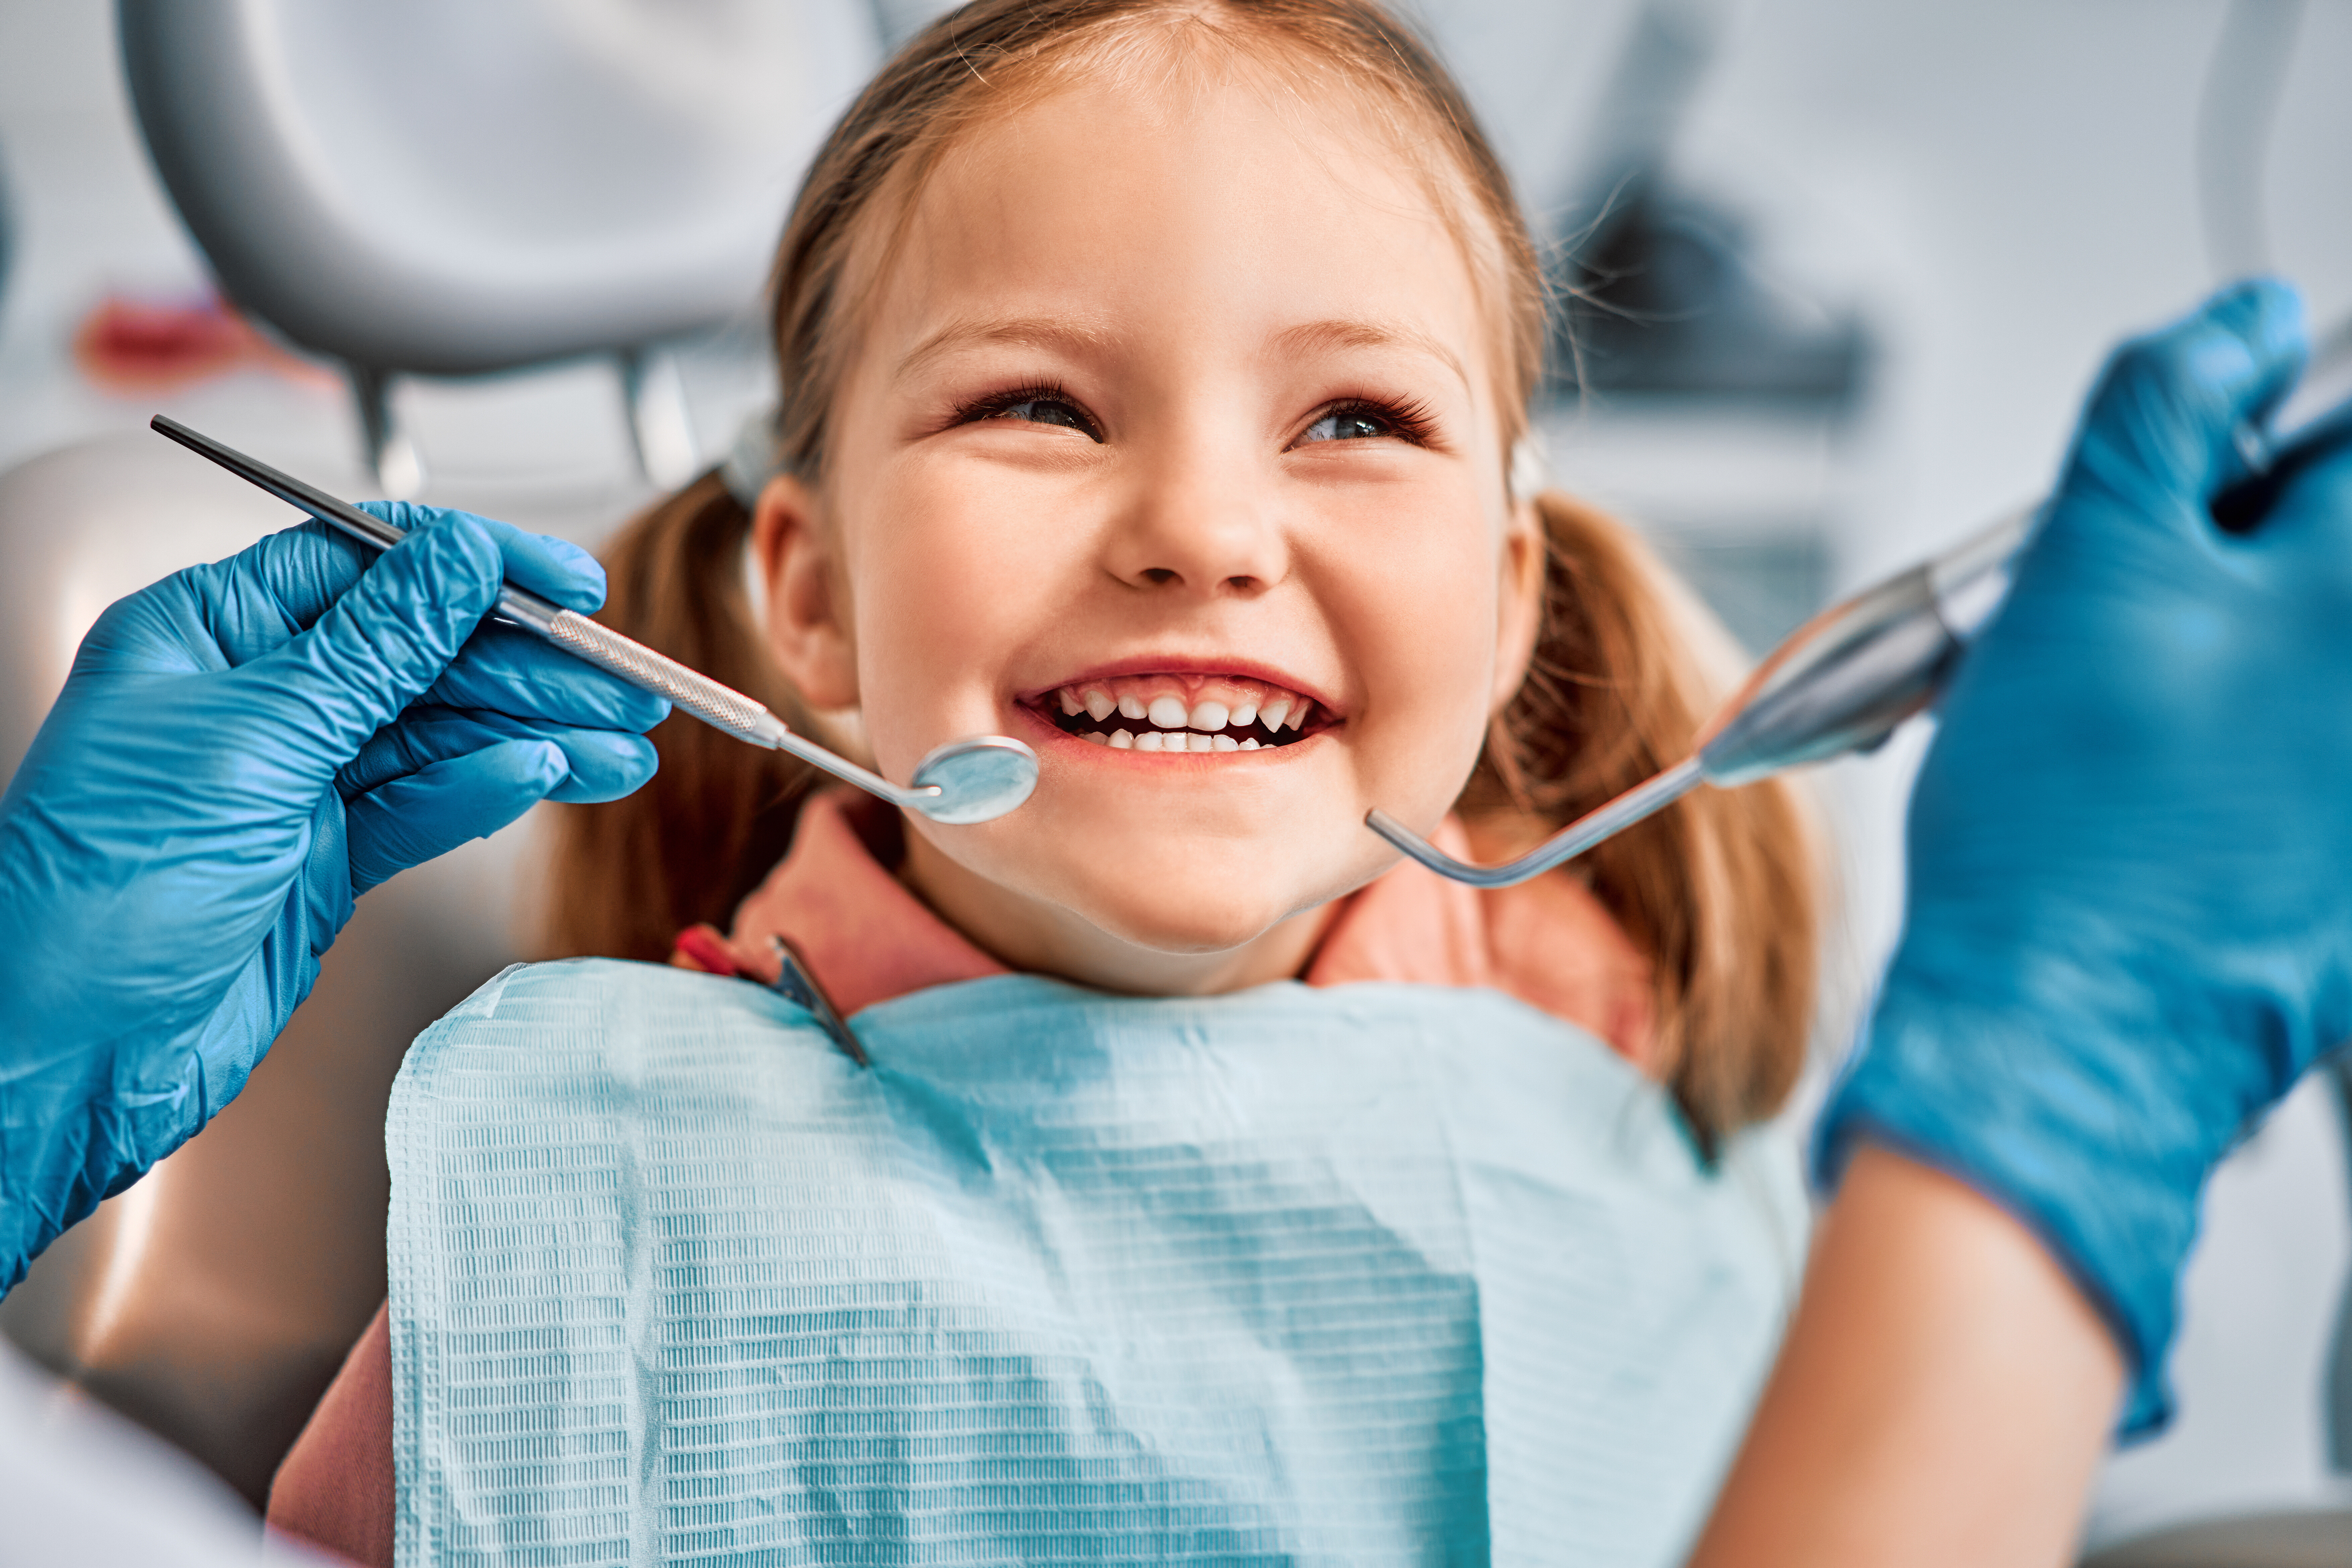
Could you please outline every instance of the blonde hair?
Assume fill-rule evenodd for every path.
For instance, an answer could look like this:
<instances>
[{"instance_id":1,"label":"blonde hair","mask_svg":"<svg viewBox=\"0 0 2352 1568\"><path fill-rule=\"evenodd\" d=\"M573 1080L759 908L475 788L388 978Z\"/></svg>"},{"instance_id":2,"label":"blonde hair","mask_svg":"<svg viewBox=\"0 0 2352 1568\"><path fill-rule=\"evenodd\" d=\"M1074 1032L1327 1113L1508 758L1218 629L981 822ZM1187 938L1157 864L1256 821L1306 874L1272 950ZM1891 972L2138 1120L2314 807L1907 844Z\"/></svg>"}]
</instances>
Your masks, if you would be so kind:
<instances>
[{"instance_id":1,"label":"blonde hair","mask_svg":"<svg viewBox=\"0 0 2352 1568\"><path fill-rule=\"evenodd\" d=\"M1452 78L1412 33L1370 0L974 0L911 40L855 101L816 156L784 230L772 281L772 325L782 387L776 435L784 467L815 483L825 467L829 411L850 351L876 240L891 245L925 176L968 130L1035 101L1082 71L1166 64L1187 51L1220 50L1265 67L1305 101L1331 89L1352 93L1407 151L1461 240L1496 334L1507 452L1541 374L1546 302L1538 256L1503 170ZM1652 963L1665 1074L1697 1131L1709 1138L1776 1110L1801 1068L1812 1006L1820 901L1810 831L1789 789L1771 783L1729 793L1702 791L1601 847L1573 867ZM1684 754L1729 681L1706 650L1728 639L1625 527L1554 490L1535 498L1547 547L1541 633L1527 680L1496 719L1461 804L1466 815L1547 826L1571 819ZM551 938L555 952L661 960L684 925L724 922L782 854L815 774L677 717L654 731L662 768L649 786L622 802L562 808L552 870ZM652 508L624 529L606 554L611 595L599 618L759 698L803 730L813 721L754 630L740 569L751 515L713 473Z\"/></svg>"}]
</instances>

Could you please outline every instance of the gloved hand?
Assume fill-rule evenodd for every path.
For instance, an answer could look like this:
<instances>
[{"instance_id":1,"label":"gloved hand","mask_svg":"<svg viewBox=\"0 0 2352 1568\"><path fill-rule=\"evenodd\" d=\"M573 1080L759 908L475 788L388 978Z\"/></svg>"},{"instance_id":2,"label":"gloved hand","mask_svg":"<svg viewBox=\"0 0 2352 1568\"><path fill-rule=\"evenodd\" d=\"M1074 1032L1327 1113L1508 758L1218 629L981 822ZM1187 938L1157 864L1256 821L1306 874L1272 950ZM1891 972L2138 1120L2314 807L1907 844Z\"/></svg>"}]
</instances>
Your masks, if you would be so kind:
<instances>
[{"instance_id":1,"label":"gloved hand","mask_svg":"<svg viewBox=\"0 0 2352 1568\"><path fill-rule=\"evenodd\" d=\"M224 562L186 571L111 605L83 642L63 690L0 801L0 1292L14 1285L46 1243L194 1133L232 1098L316 978L320 958L351 915L353 898L410 866L504 826L541 798L586 802L624 796L652 775L655 753L640 733L664 717L667 705L509 626L478 626L506 578L582 612L602 603L603 572L577 548L463 513L391 504L370 509L413 531L380 558L313 522L274 536Z\"/></svg>"},{"instance_id":2,"label":"gloved hand","mask_svg":"<svg viewBox=\"0 0 2352 1568\"><path fill-rule=\"evenodd\" d=\"M2162 1363L2175 1327L2177 1285L2209 1171L2318 1055L2352 1036L2352 446L2301 468L2251 533L2223 534L2210 519L2207 500L2245 472L2231 432L2284 395L2305 357L2301 304L2284 285L2256 282L2225 293L2179 324L2124 347L2094 393L2063 477L2007 603L1954 679L1910 805L1906 924L1856 1060L1823 1120L1819 1172L1832 1182L1858 1139L1873 1139L1964 1179L2032 1226L2105 1313L2136 1373L2123 1431L2153 1430L2168 1413Z\"/></svg>"}]
</instances>

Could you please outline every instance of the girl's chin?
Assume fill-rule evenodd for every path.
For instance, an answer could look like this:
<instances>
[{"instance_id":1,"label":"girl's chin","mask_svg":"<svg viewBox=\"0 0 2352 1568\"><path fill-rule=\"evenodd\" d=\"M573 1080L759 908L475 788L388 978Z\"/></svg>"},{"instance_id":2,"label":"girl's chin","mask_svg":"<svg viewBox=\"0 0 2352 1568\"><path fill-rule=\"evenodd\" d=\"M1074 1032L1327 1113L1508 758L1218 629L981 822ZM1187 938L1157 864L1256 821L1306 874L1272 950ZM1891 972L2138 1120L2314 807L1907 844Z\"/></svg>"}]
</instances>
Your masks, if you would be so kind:
<instances>
[{"instance_id":1,"label":"girl's chin","mask_svg":"<svg viewBox=\"0 0 2352 1568\"><path fill-rule=\"evenodd\" d=\"M1149 953L1190 957L1237 952L1266 934L1279 921L1275 917L1253 923L1235 920L1231 908L1171 909L1163 905L1140 909L1108 903L1094 911L1077 910L1089 915L1096 927L1117 941Z\"/></svg>"},{"instance_id":2,"label":"girl's chin","mask_svg":"<svg viewBox=\"0 0 2352 1568\"><path fill-rule=\"evenodd\" d=\"M1351 884L1332 875L1339 868L1299 855L1296 845L1248 846L1222 842L1196 855L1170 854L1112 867L1066 867L1048 899L1118 942L1151 952L1173 955L1202 955L1237 952L1262 939L1292 917L1318 908L1350 890Z\"/></svg>"}]
</instances>

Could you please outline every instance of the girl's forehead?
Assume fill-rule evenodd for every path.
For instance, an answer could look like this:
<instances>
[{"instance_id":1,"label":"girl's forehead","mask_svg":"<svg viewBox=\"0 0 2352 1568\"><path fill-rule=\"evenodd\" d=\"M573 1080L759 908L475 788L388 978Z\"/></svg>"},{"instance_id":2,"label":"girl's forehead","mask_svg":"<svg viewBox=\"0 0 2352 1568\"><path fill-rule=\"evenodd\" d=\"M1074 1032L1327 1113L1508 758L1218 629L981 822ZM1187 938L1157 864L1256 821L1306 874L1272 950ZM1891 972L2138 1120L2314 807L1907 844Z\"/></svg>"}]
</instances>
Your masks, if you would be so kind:
<instances>
[{"instance_id":1,"label":"girl's forehead","mask_svg":"<svg viewBox=\"0 0 2352 1568\"><path fill-rule=\"evenodd\" d=\"M1424 170L1399 146L1395 132L1349 93L1309 101L1274 80L1238 71L1213 80L1154 84L1084 79L967 131L927 174L887 242L868 254L879 269L868 320L870 347L899 358L954 324L975 319L1061 319L1076 331L1256 336L1273 353L1316 323L1371 323L1388 336L1433 352L1485 396L1493 353L1460 223L1441 207Z\"/></svg>"}]
</instances>

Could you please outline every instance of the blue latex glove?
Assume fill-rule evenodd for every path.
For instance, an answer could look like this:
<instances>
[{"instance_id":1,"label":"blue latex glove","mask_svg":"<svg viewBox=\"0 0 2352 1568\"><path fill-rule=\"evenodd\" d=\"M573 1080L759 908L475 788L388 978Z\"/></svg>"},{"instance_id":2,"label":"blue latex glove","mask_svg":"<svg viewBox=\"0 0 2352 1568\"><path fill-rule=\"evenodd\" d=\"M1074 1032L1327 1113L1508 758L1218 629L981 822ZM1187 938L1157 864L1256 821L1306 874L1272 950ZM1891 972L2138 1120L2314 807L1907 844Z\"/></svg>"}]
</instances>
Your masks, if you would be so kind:
<instances>
[{"instance_id":1,"label":"blue latex glove","mask_svg":"<svg viewBox=\"0 0 2352 1568\"><path fill-rule=\"evenodd\" d=\"M110 606L83 642L63 690L0 802L0 1291L13 1285L47 1242L189 1138L233 1097L317 977L320 958L352 914L353 898L404 868L506 825L538 800L615 799L650 778L656 759L641 732L663 718L666 704L510 627L478 625L507 578L582 612L603 602L603 572L577 548L459 512L384 504L369 510L414 531L380 558L313 522L271 537L226 562L188 570Z\"/></svg>"},{"instance_id":2,"label":"blue latex glove","mask_svg":"<svg viewBox=\"0 0 2352 1568\"><path fill-rule=\"evenodd\" d=\"M2233 1143L2321 1053L2352 1035L2352 448L2298 470L2256 529L2231 536L2212 525L2207 498L2245 472L2231 431L2275 405L2298 375L2305 351L2300 301L2283 285L2258 282L2226 293L2179 324L2124 347L2094 393L2065 474L2005 607L1955 678L1910 807L1906 925L1855 1064L1823 1121L1821 1173L1832 1181L1857 1138L1876 1140L1968 1181L2032 1226L2105 1313L2137 1375L2122 1420L2126 1435L2159 1427L2169 1407L2162 1370L2205 1177Z\"/></svg>"}]
</instances>

